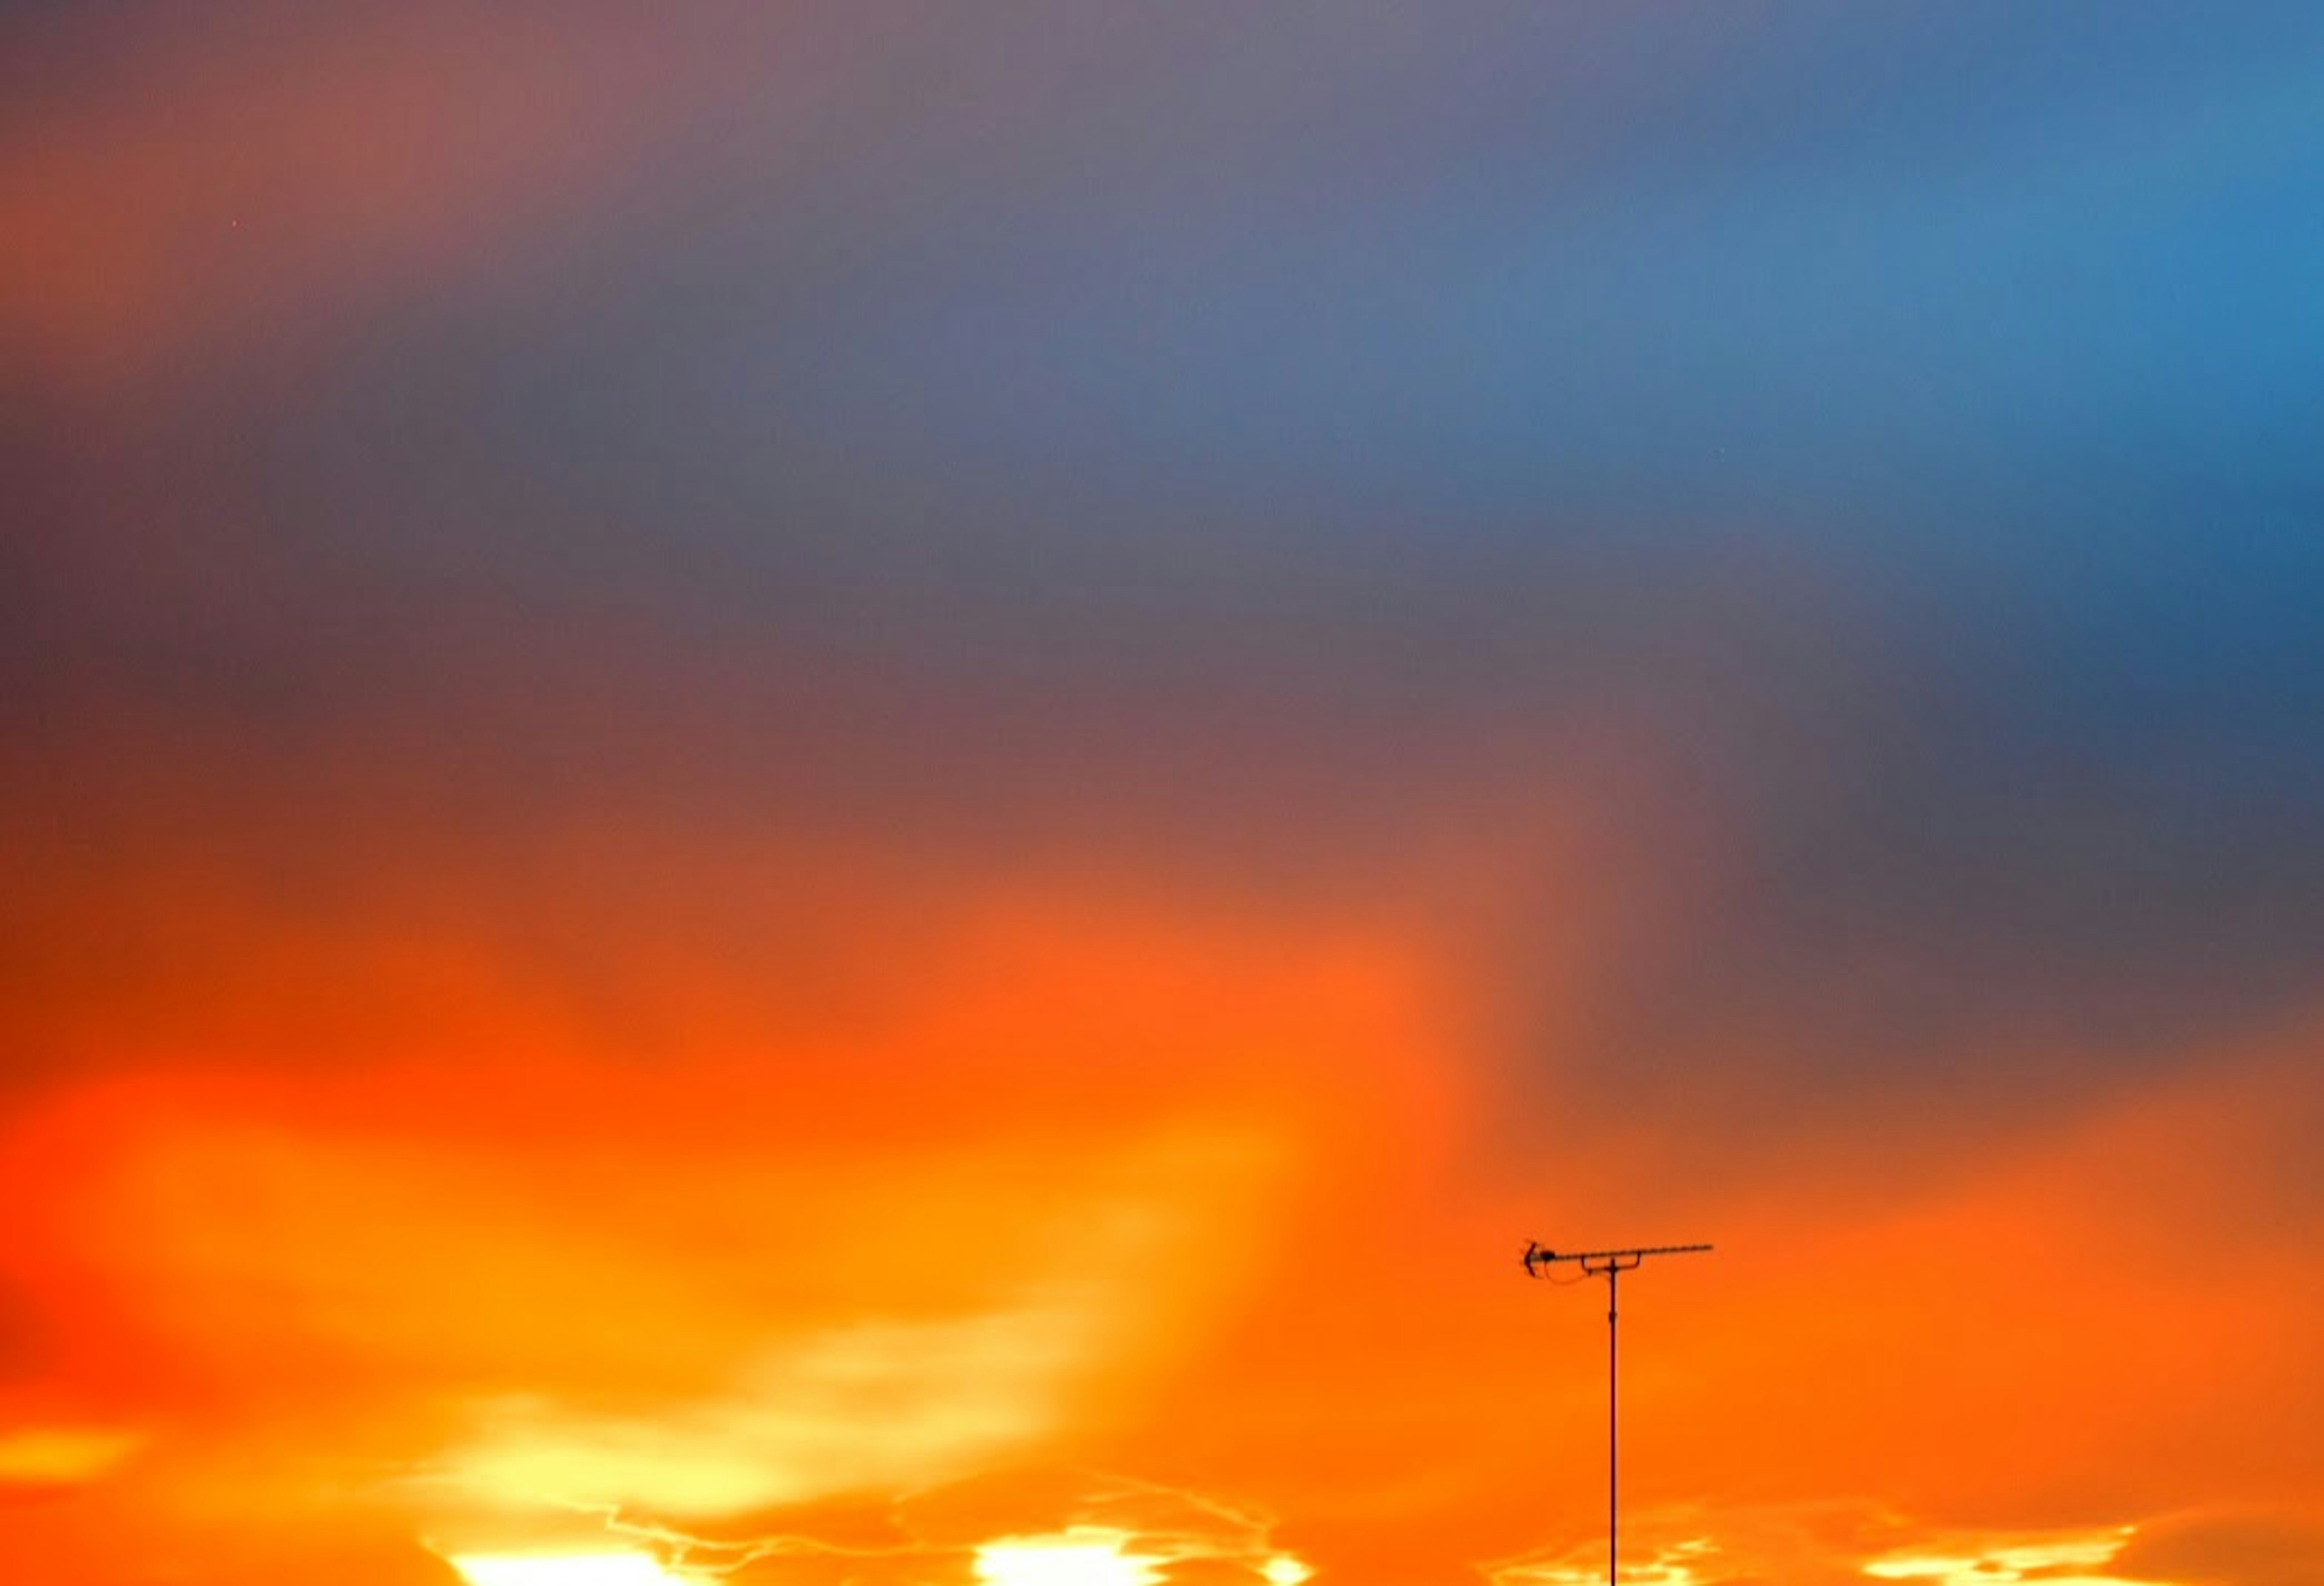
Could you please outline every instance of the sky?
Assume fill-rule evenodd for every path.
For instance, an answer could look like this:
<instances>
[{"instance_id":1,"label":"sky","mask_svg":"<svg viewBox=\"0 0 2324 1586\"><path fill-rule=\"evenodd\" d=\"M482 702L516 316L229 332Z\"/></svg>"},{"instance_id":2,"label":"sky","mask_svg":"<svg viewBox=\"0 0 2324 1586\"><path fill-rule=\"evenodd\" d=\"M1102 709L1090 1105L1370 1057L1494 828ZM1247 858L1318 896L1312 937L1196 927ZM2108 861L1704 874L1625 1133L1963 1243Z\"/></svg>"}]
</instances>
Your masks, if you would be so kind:
<instances>
[{"instance_id":1,"label":"sky","mask_svg":"<svg viewBox=\"0 0 2324 1586\"><path fill-rule=\"evenodd\" d=\"M1607 1403L1603 1285L1526 1279L1523 1249L1709 1242L1621 1286L1622 1577L1638 1586L2313 1586L2324 1572L2324 23L2314 5L2104 3L1146 5L191 0L6 8L0 48L0 1563L56 1586L1573 1586L1604 1577Z\"/></svg>"}]
</instances>

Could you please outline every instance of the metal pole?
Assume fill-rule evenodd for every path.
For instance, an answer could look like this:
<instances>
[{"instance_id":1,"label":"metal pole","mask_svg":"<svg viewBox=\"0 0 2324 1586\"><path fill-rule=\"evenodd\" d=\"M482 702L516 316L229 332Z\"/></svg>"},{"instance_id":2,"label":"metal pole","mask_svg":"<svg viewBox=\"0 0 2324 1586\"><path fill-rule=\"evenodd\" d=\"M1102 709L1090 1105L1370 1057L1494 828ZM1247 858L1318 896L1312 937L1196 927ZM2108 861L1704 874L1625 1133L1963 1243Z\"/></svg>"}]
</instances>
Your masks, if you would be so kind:
<instances>
[{"instance_id":1,"label":"metal pole","mask_svg":"<svg viewBox=\"0 0 2324 1586\"><path fill-rule=\"evenodd\" d=\"M1529 1242L1522 1262L1528 1277L1540 1277L1539 1268L1562 1261L1575 1261L1584 1275L1604 1275L1609 1282L1609 1384L1608 1405L1609 1527L1609 1586L1618 1586L1618 1274L1639 1266L1647 1255L1707 1252L1713 1248L1708 1244L1637 1248L1573 1253L1556 1253L1535 1242Z\"/></svg>"},{"instance_id":2,"label":"metal pole","mask_svg":"<svg viewBox=\"0 0 2324 1586\"><path fill-rule=\"evenodd\" d=\"M1618 1295L1619 1265L1609 1265L1606 1269L1609 1292L1609 1586L1618 1586Z\"/></svg>"}]
</instances>

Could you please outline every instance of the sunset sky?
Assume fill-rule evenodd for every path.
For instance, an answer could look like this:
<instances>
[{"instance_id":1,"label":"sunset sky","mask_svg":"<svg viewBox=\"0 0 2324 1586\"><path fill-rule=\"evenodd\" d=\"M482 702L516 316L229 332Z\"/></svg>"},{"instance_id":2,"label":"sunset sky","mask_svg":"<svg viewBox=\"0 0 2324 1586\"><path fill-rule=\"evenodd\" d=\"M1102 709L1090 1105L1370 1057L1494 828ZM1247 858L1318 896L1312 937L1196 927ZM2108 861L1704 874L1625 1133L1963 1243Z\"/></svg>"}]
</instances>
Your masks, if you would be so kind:
<instances>
[{"instance_id":1,"label":"sunset sky","mask_svg":"<svg viewBox=\"0 0 2324 1586\"><path fill-rule=\"evenodd\" d=\"M1622 1284L1623 1575L1637 1586L2318 1586L2324 1545L2324 6L2006 0L1250 5L188 0L9 6L0 31L0 1580L63 1586L1574 1586L1604 1577L1605 1285L1526 1281L1522 1249L1707 1240Z\"/></svg>"}]
</instances>

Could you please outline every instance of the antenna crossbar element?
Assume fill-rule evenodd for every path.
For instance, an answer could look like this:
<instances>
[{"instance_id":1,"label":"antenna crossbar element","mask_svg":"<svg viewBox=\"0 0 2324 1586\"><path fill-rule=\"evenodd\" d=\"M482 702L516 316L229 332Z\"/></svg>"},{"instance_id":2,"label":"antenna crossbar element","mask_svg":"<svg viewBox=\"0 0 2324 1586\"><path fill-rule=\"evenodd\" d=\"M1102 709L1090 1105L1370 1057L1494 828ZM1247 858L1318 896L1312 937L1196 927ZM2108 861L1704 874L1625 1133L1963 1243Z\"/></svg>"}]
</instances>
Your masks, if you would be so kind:
<instances>
[{"instance_id":1,"label":"antenna crossbar element","mask_svg":"<svg viewBox=\"0 0 2324 1586\"><path fill-rule=\"evenodd\" d=\"M1702 1243L1579 1252L1555 1252L1534 1240L1529 1242L1522 1262L1528 1277L1540 1277L1540 1268L1555 1262L1571 1261L1579 1264L1582 1271L1592 1276L1612 1270L1628 1270L1639 1265L1646 1256L1707 1252L1714 1247Z\"/></svg>"},{"instance_id":2,"label":"antenna crossbar element","mask_svg":"<svg viewBox=\"0 0 2324 1586\"><path fill-rule=\"evenodd\" d=\"M1605 1277L1609 1284L1608 1423L1609 1513L1609 1586L1618 1586L1618 1296L1619 1274L1637 1268L1648 1256L1708 1252L1713 1248L1706 1243L1570 1252L1554 1251L1530 1240L1522 1260L1528 1277L1540 1277L1545 1268L1558 1262L1573 1261L1585 1275Z\"/></svg>"}]
</instances>

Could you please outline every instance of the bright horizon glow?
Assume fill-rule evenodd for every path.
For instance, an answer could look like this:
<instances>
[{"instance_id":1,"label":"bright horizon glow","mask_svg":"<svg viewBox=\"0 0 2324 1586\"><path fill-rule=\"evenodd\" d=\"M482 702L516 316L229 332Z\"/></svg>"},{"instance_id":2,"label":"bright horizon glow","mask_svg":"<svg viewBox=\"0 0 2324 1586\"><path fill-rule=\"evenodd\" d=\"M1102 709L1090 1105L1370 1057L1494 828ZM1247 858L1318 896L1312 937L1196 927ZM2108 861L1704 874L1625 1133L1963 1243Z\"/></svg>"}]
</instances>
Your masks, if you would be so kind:
<instances>
[{"instance_id":1,"label":"bright horizon glow","mask_svg":"<svg viewBox=\"0 0 2324 1586\"><path fill-rule=\"evenodd\" d=\"M2097 1536L2034 1543L2018 1543L1984 1548L1972 1554L1895 1554L1866 1563L1861 1568L1866 1575L1883 1580L1938 1582L1944 1586L1979 1586L1983 1583L2014 1582L2038 1579L2056 1586L2128 1586L2111 1576L2059 1573L2070 1568L2108 1564L2135 1534L2135 1526L2121 1526Z\"/></svg>"},{"instance_id":2,"label":"bright horizon glow","mask_svg":"<svg viewBox=\"0 0 2324 1586\"><path fill-rule=\"evenodd\" d=\"M1057 1537L1010 1537L978 1547L973 1567L977 1578L994 1586L1150 1586L1161 1578L1152 1566L1159 1561L1150 1556L1122 1552L1123 1534L1074 1526Z\"/></svg>"},{"instance_id":3,"label":"bright horizon glow","mask_svg":"<svg viewBox=\"0 0 2324 1586\"><path fill-rule=\"evenodd\" d=\"M451 1557L448 1562L470 1586L685 1586L686 1577L673 1573L650 1555L634 1553L548 1554L465 1554Z\"/></svg>"}]
</instances>

